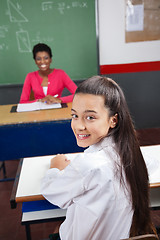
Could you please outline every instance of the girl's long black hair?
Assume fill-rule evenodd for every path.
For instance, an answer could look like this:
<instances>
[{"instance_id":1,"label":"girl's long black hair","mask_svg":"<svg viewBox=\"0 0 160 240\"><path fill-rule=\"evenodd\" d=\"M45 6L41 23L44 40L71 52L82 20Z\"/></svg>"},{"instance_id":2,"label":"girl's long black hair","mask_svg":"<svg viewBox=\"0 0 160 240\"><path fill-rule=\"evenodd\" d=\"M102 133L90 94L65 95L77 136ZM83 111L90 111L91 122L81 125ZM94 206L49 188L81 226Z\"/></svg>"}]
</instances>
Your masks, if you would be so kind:
<instances>
[{"instance_id":1,"label":"girl's long black hair","mask_svg":"<svg viewBox=\"0 0 160 240\"><path fill-rule=\"evenodd\" d=\"M122 172L123 170L125 174L125 178L127 182L130 187L131 192L132 206L134 212L133 216L132 223L130 230L130 237L155 232L154 228L152 224L151 219L149 205L149 181L147 169L141 152L134 127L128 108L123 92L119 85L110 78L98 76L94 76L82 82L78 87L75 94L80 93L97 95L104 96L106 109L109 109L110 117L117 114L118 118L118 122L115 128L110 129L109 133L113 138L116 145L117 151L120 157L121 163L119 170L120 170L120 180L123 185L125 181L124 181Z\"/></svg>"}]
</instances>

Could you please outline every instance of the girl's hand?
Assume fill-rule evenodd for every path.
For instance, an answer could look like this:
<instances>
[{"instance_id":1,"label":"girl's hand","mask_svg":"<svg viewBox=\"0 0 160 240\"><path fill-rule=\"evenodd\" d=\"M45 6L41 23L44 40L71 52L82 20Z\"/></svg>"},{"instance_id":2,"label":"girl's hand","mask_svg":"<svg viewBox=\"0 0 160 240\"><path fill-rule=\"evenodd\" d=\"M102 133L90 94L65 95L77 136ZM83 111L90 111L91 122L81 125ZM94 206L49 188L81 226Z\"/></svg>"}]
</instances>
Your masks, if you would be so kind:
<instances>
[{"instance_id":1,"label":"girl's hand","mask_svg":"<svg viewBox=\"0 0 160 240\"><path fill-rule=\"evenodd\" d=\"M57 169L62 170L70 164L70 160L68 160L66 156L63 154L57 154L56 157L55 157L51 159L50 168L59 168Z\"/></svg>"},{"instance_id":2,"label":"girl's hand","mask_svg":"<svg viewBox=\"0 0 160 240\"><path fill-rule=\"evenodd\" d=\"M61 100L59 98L49 95L48 95L42 99L41 98L41 102L45 102L47 104L60 103L61 103Z\"/></svg>"}]
</instances>

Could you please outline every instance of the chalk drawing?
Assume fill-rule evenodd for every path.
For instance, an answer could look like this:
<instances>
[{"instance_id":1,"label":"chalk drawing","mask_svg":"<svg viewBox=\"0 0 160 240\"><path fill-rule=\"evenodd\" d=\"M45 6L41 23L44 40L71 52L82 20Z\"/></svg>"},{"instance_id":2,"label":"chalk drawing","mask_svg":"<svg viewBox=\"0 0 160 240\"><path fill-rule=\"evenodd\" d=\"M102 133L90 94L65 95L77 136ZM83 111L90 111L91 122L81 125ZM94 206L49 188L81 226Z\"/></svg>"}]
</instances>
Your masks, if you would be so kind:
<instances>
[{"instance_id":1,"label":"chalk drawing","mask_svg":"<svg viewBox=\"0 0 160 240\"><path fill-rule=\"evenodd\" d=\"M24 23L19 22L18 21L17 26L19 30L20 31L24 31L22 24Z\"/></svg>"},{"instance_id":2,"label":"chalk drawing","mask_svg":"<svg viewBox=\"0 0 160 240\"><path fill-rule=\"evenodd\" d=\"M17 3L17 9L20 10L23 8Z\"/></svg>"},{"instance_id":3,"label":"chalk drawing","mask_svg":"<svg viewBox=\"0 0 160 240\"><path fill-rule=\"evenodd\" d=\"M0 45L0 50L3 50L5 46L5 44L3 43L1 44Z\"/></svg>"},{"instance_id":4,"label":"chalk drawing","mask_svg":"<svg viewBox=\"0 0 160 240\"><path fill-rule=\"evenodd\" d=\"M0 38L5 38L6 36L6 32L8 32L8 29L9 27L5 25L1 25L3 26L0 26Z\"/></svg>"},{"instance_id":5,"label":"chalk drawing","mask_svg":"<svg viewBox=\"0 0 160 240\"><path fill-rule=\"evenodd\" d=\"M23 31L21 30L17 32L16 31L16 35L18 47L19 52L31 52L31 46L29 36L27 31Z\"/></svg>"},{"instance_id":6,"label":"chalk drawing","mask_svg":"<svg viewBox=\"0 0 160 240\"><path fill-rule=\"evenodd\" d=\"M0 44L0 51L4 50L8 50L9 49L8 45L4 44L6 43L1 43L3 44Z\"/></svg>"},{"instance_id":7,"label":"chalk drawing","mask_svg":"<svg viewBox=\"0 0 160 240\"><path fill-rule=\"evenodd\" d=\"M42 2L42 11L43 11L51 10L52 8L52 4L54 3L50 2Z\"/></svg>"},{"instance_id":8,"label":"chalk drawing","mask_svg":"<svg viewBox=\"0 0 160 240\"><path fill-rule=\"evenodd\" d=\"M64 14L65 7L65 3L63 2L59 3L58 4L58 9L60 13L60 14Z\"/></svg>"},{"instance_id":9,"label":"chalk drawing","mask_svg":"<svg viewBox=\"0 0 160 240\"><path fill-rule=\"evenodd\" d=\"M49 36L41 37L40 38L40 34L42 33L38 32L37 31L35 39L32 39L32 42L37 43L35 44L42 42L40 43L45 42L49 42L49 43L54 41L54 38Z\"/></svg>"},{"instance_id":10,"label":"chalk drawing","mask_svg":"<svg viewBox=\"0 0 160 240\"><path fill-rule=\"evenodd\" d=\"M28 22L28 19L21 13L20 9L21 9L20 5L15 6L11 1L12 0L7 0L8 7L9 13L8 11L9 17L11 22Z\"/></svg>"},{"instance_id":11,"label":"chalk drawing","mask_svg":"<svg viewBox=\"0 0 160 240\"><path fill-rule=\"evenodd\" d=\"M39 30L36 34L35 39L32 39L32 43L33 42L39 43L42 42L41 38L40 37L40 33Z\"/></svg>"}]
</instances>

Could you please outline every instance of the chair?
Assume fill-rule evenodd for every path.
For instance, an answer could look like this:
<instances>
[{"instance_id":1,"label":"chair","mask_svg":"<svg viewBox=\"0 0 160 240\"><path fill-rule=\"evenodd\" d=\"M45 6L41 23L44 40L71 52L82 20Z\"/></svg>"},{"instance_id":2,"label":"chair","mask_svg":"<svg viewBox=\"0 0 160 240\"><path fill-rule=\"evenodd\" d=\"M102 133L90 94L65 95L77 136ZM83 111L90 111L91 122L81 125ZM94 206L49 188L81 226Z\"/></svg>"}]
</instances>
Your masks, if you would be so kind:
<instances>
[{"instance_id":1,"label":"chair","mask_svg":"<svg viewBox=\"0 0 160 240\"><path fill-rule=\"evenodd\" d=\"M30 96L29 100L31 101L35 100L34 93L32 89L31 90Z\"/></svg>"},{"instance_id":2,"label":"chair","mask_svg":"<svg viewBox=\"0 0 160 240\"><path fill-rule=\"evenodd\" d=\"M132 237L125 239L120 239L123 240L158 240L159 239L157 235L153 234L147 234L143 235Z\"/></svg>"}]
</instances>

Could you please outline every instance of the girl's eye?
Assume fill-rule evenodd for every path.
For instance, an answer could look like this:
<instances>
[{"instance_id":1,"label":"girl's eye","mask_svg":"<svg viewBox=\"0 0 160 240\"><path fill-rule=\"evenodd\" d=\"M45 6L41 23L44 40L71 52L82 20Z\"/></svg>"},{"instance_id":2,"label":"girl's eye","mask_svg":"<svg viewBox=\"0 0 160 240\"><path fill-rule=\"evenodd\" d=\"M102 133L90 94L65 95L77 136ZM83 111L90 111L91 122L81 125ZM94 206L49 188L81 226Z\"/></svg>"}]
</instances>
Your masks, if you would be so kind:
<instances>
[{"instance_id":1,"label":"girl's eye","mask_svg":"<svg viewBox=\"0 0 160 240\"><path fill-rule=\"evenodd\" d=\"M94 120L96 118L92 116L87 116L86 119L89 120Z\"/></svg>"},{"instance_id":2,"label":"girl's eye","mask_svg":"<svg viewBox=\"0 0 160 240\"><path fill-rule=\"evenodd\" d=\"M50 58L47 56L43 58L46 60L48 60Z\"/></svg>"},{"instance_id":3,"label":"girl's eye","mask_svg":"<svg viewBox=\"0 0 160 240\"><path fill-rule=\"evenodd\" d=\"M79 117L75 114L71 114L72 119L75 119Z\"/></svg>"}]
</instances>

